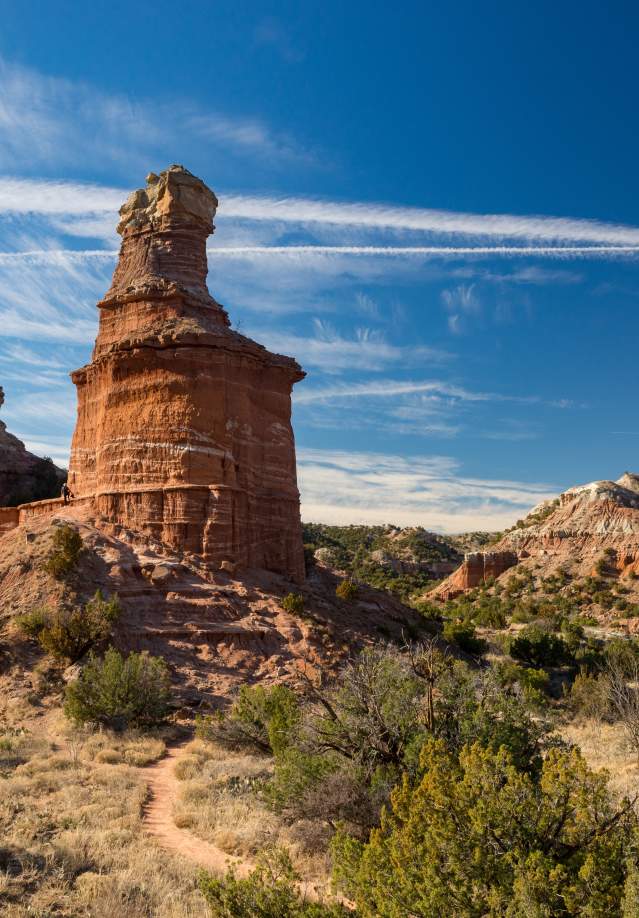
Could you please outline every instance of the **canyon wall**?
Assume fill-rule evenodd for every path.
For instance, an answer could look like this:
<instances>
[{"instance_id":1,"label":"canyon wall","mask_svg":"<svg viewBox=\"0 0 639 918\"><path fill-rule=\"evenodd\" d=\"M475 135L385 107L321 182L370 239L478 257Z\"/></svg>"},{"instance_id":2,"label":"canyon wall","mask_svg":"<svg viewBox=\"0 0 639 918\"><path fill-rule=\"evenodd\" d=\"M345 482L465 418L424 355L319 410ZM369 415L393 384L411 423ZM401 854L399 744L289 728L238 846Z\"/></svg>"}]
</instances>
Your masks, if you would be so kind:
<instances>
[{"instance_id":1,"label":"canyon wall","mask_svg":"<svg viewBox=\"0 0 639 918\"><path fill-rule=\"evenodd\" d=\"M0 508L11 508L30 500L34 501L59 495L61 486L66 476L66 472L56 467L51 460L38 457L27 450L23 442L8 431L4 422L0 421ZM0 386L0 406L4 405L4 391ZM3 530L4 523L0 521L0 535ZM8 520L11 514L5 514Z\"/></svg>"},{"instance_id":2,"label":"canyon wall","mask_svg":"<svg viewBox=\"0 0 639 918\"><path fill-rule=\"evenodd\" d=\"M291 411L291 387L305 375L294 359L274 354L230 328L228 315L207 291L206 238L213 232L217 198L204 184L181 166L171 166L167 171L147 177L147 187L133 193L120 211L121 248L111 287L100 304L99 330L90 364L71 374L78 394L78 417L72 444L69 483L76 497L92 496L98 513L108 521L151 534L175 549L202 555L208 563L261 567L303 580L304 564Z\"/></svg>"}]
</instances>

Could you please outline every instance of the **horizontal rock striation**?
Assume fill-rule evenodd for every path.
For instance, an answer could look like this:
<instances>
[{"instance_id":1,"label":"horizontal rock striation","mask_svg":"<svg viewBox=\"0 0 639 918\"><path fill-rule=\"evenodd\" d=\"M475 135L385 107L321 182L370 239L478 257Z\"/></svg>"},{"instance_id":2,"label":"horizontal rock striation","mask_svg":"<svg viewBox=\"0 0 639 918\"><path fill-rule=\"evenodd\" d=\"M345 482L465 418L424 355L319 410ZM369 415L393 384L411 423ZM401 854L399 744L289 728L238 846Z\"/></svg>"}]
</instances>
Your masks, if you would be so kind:
<instances>
[{"instance_id":1,"label":"horizontal rock striation","mask_svg":"<svg viewBox=\"0 0 639 918\"><path fill-rule=\"evenodd\" d=\"M178 550L199 554L212 565L230 564L261 567L301 580L304 575L302 542L291 413L291 389L305 375L294 359L274 354L230 328L227 313L207 292L206 238L213 232L217 198L202 182L180 166L171 166L167 171L147 177L147 187L133 193L120 211L121 250L111 287L99 305L100 323L91 363L71 374L78 392L78 418L71 449L70 487L77 496L93 495L97 511L108 520L151 535Z\"/></svg>"}]
</instances>

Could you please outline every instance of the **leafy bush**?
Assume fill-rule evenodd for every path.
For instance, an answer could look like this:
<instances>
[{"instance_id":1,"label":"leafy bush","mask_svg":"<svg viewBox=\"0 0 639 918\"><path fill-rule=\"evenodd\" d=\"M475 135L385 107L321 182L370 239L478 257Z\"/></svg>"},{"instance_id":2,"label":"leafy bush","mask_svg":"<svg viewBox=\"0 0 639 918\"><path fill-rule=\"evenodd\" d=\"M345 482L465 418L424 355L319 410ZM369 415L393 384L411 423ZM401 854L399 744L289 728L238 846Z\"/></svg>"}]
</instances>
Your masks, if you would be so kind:
<instances>
[{"instance_id":1,"label":"leafy bush","mask_svg":"<svg viewBox=\"0 0 639 918\"><path fill-rule=\"evenodd\" d=\"M610 575L611 563L612 559L604 553L604 556L599 559L598 560L595 565L595 570L598 576L606 577Z\"/></svg>"},{"instance_id":2,"label":"leafy bush","mask_svg":"<svg viewBox=\"0 0 639 918\"><path fill-rule=\"evenodd\" d=\"M213 918L343 918L351 914L340 904L325 905L319 902L310 902L300 894L297 884L299 878L293 869L288 853L279 849L264 852L255 870L246 879L239 879L231 868L222 879L202 872L199 878L199 887L206 900Z\"/></svg>"},{"instance_id":3,"label":"leafy bush","mask_svg":"<svg viewBox=\"0 0 639 918\"><path fill-rule=\"evenodd\" d=\"M496 677L502 686L510 688L518 686L527 702L534 707L543 707L546 701L550 682L548 674L542 669L527 668L508 660L504 660L495 665L494 669Z\"/></svg>"},{"instance_id":4,"label":"leafy bush","mask_svg":"<svg viewBox=\"0 0 639 918\"><path fill-rule=\"evenodd\" d=\"M16 616L15 623L18 629L27 637L37 640L49 621L50 613L45 609L37 608L26 613Z\"/></svg>"},{"instance_id":5,"label":"leafy bush","mask_svg":"<svg viewBox=\"0 0 639 918\"><path fill-rule=\"evenodd\" d=\"M591 718L602 721L614 721L614 715L610 699L609 683L605 676L580 672L576 677L567 696L567 703L570 711L578 717Z\"/></svg>"},{"instance_id":6,"label":"leafy bush","mask_svg":"<svg viewBox=\"0 0 639 918\"><path fill-rule=\"evenodd\" d=\"M519 693L500 684L499 677L490 669L480 674L474 673L466 664L456 661L439 679L435 711L434 735L444 740L449 751L459 753L464 746L479 743L483 747L496 751L502 747L506 749L514 766L526 772L535 771L540 767L544 747L547 741L547 726L541 718L531 716L528 700Z\"/></svg>"},{"instance_id":7,"label":"leafy bush","mask_svg":"<svg viewBox=\"0 0 639 918\"><path fill-rule=\"evenodd\" d=\"M350 602L354 601L357 597L358 591L357 585L351 580L347 579L340 582L336 588L335 592L337 597L345 601Z\"/></svg>"},{"instance_id":8,"label":"leafy bush","mask_svg":"<svg viewBox=\"0 0 639 918\"><path fill-rule=\"evenodd\" d=\"M165 719L169 713L170 683L167 665L161 658L153 657L145 653L132 653L127 657L123 657L113 648L109 648L102 660L92 654L76 680L67 686L64 710L67 717L79 724L90 723L103 724L117 730L125 729L128 725L146 726L158 723Z\"/></svg>"},{"instance_id":9,"label":"leafy bush","mask_svg":"<svg viewBox=\"0 0 639 918\"><path fill-rule=\"evenodd\" d=\"M196 734L202 739L215 741L234 749L245 747L268 753L279 753L289 744L300 717L299 702L294 692L284 685L276 685L269 688L258 686L242 686L238 697L227 713L219 712L209 717L198 717L196 723Z\"/></svg>"},{"instance_id":10,"label":"leafy bush","mask_svg":"<svg viewBox=\"0 0 639 918\"><path fill-rule=\"evenodd\" d=\"M283 599L281 603L283 609L291 614L301 616L304 612L304 599L301 594L289 593Z\"/></svg>"},{"instance_id":11,"label":"leafy bush","mask_svg":"<svg viewBox=\"0 0 639 918\"><path fill-rule=\"evenodd\" d=\"M92 647L108 638L113 624L122 612L117 596L106 600L98 589L95 595L84 607L50 610L38 609L17 618L18 627L28 636L38 640L43 649L56 659L74 662L80 659Z\"/></svg>"},{"instance_id":12,"label":"leafy bush","mask_svg":"<svg viewBox=\"0 0 639 918\"><path fill-rule=\"evenodd\" d=\"M419 744L423 726L421 699L427 687L400 655L386 649L367 649L327 687L308 685L309 699L303 711L303 717L292 744L276 756L274 777L267 790L267 798L273 807L288 819L319 818L331 824L344 819L364 833L377 823L380 809L415 743Z\"/></svg>"},{"instance_id":13,"label":"leafy bush","mask_svg":"<svg viewBox=\"0 0 639 918\"><path fill-rule=\"evenodd\" d=\"M633 639L615 638L606 642L604 649L604 664L608 667L613 666L621 670L625 675L629 677L634 675L639 664L639 640Z\"/></svg>"},{"instance_id":14,"label":"leafy bush","mask_svg":"<svg viewBox=\"0 0 639 918\"><path fill-rule=\"evenodd\" d=\"M289 820L316 818L333 825L341 821L349 824L353 832L363 837L378 824L380 810L403 771L414 777L418 768L420 748L429 735L441 737L452 751L474 742L495 750L504 745L517 767L528 770L539 767L546 727L540 718L531 718L526 703L513 692L499 686L490 671L479 673L441 651L434 640L412 650L409 658L386 649L367 649L327 687L309 685L308 700L302 709L300 723L289 746L275 756L275 775L265 790L269 803Z\"/></svg>"},{"instance_id":15,"label":"leafy bush","mask_svg":"<svg viewBox=\"0 0 639 918\"><path fill-rule=\"evenodd\" d=\"M68 524L64 524L55 530L52 547L44 566L46 571L57 579L64 579L76 566L83 548L82 538L77 530Z\"/></svg>"},{"instance_id":16,"label":"leafy bush","mask_svg":"<svg viewBox=\"0 0 639 918\"><path fill-rule=\"evenodd\" d=\"M463 918L482 915L518 916L587 915L596 918L620 915L628 864L628 851L638 822L629 800L616 810L608 793L606 774L591 772L578 750L550 749L538 773L526 773L515 769L505 749L493 751L477 745L465 746L457 757L439 741L428 741L421 752L421 780L401 782L391 795L391 811L382 815L381 827L364 844L340 832L333 843L335 877L349 898L355 900L360 918L395 918L408 914L426 918L454 914Z\"/></svg>"},{"instance_id":17,"label":"leafy bush","mask_svg":"<svg viewBox=\"0 0 639 918\"><path fill-rule=\"evenodd\" d=\"M482 655L487 651L488 645L485 640L476 636L474 625L454 622L449 622L444 626L443 633L444 639L450 643L456 644L460 649L469 654L476 655Z\"/></svg>"},{"instance_id":18,"label":"leafy bush","mask_svg":"<svg viewBox=\"0 0 639 918\"><path fill-rule=\"evenodd\" d=\"M570 660L571 656L568 646L561 637L536 626L530 626L524 630L510 642L509 653L514 658L533 668L545 668L560 665Z\"/></svg>"}]
</instances>

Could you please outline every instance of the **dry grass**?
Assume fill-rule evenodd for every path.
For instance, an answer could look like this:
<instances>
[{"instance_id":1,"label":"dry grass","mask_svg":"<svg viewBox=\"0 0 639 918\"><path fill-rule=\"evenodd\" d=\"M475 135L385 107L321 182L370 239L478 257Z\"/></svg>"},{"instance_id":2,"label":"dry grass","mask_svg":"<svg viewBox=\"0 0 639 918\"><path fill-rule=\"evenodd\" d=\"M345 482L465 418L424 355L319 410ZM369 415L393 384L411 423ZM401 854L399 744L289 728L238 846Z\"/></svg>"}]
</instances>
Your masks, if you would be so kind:
<instances>
[{"instance_id":1,"label":"dry grass","mask_svg":"<svg viewBox=\"0 0 639 918\"><path fill-rule=\"evenodd\" d=\"M265 845L275 845L287 848L298 873L314 885L327 890L329 886L330 864L326 851L329 834L326 827L318 823L303 820L288 826L261 801L260 786L272 773L272 760L262 756L230 751L216 744L194 740L176 767L175 774L184 783L174 809L174 820L177 825L216 845L228 854L251 859Z\"/></svg>"},{"instance_id":2,"label":"dry grass","mask_svg":"<svg viewBox=\"0 0 639 918\"><path fill-rule=\"evenodd\" d=\"M587 719L562 725L558 732L562 738L580 747L587 762L594 770L605 769L609 772L611 790L621 796L635 797L639 780L639 763L635 754L630 750L622 727L618 724L607 724L597 720Z\"/></svg>"},{"instance_id":3,"label":"dry grass","mask_svg":"<svg viewBox=\"0 0 639 918\"><path fill-rule=\"evenodd\" d=\"M84 733L68 730L55 733L54 741L25 731L0 736L0 913L8 918L44 918L50 916L94 916L98 918L204 918L208 913L196 886L196 869L161 850L143 831L141 816L147 789L143 774L132 765L153 761L164 752L163 740L134 734Z\"/></svg>"}]
</instances>

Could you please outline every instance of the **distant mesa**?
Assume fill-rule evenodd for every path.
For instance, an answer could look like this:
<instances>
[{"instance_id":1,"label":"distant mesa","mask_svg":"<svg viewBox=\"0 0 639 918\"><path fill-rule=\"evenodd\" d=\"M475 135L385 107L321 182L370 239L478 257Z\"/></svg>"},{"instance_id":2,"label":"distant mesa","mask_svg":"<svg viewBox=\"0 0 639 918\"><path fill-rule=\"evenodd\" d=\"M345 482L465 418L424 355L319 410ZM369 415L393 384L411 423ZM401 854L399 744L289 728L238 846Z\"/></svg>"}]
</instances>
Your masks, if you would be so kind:
<instances>
[{"instance_id":1,"label":"distant mesa","mask_svg":"<svg viewBox=\"0 0 639 918\"><path fill-rule=\"evenodd\" d=\"M497 578L514 566L532 567L548 574L568 565L579 575L591 575L604 551L621 577L639 576L639 475L626 471L619 479L595 481L568 489L553 500L543 502L502 536L488 551L468 553L460 567L429 594L430 598L442 600L451 599L492 579Z\"/></svg>"}]
</instances>

